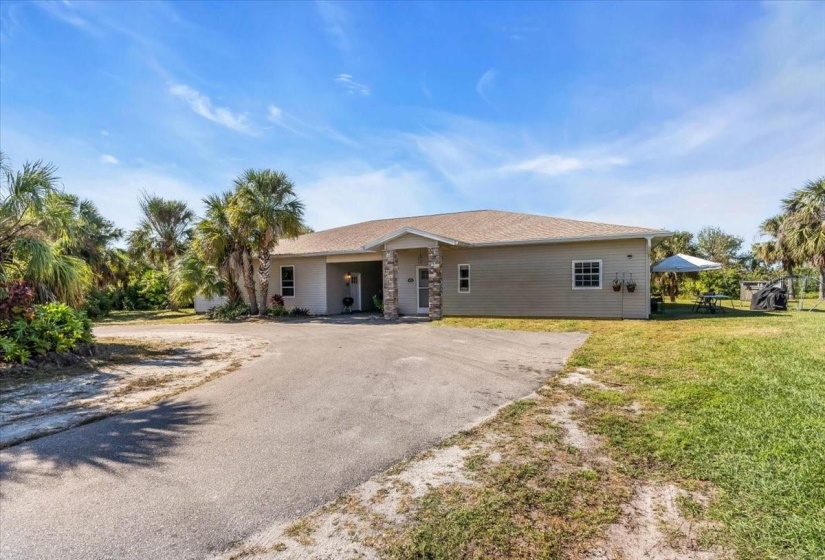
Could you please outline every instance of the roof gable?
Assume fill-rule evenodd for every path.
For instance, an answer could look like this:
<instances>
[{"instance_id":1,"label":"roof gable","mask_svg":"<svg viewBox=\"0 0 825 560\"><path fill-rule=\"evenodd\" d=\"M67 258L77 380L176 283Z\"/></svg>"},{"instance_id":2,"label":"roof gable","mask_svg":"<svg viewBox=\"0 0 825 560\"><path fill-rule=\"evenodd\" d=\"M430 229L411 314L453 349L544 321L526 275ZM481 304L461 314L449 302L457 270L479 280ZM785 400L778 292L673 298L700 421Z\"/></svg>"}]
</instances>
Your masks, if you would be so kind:
<instances>
[{"instance_id":1,"label":"roof gable","mask_svg":"<svg viewBox=\"0 0 825 560\"><path fill-rule=\"evenodd\" d=\"M410 227L404 227L377 238L365 244L362 248L364 250L376 250L385 243L399 238L406 235L412 235L450 245L458 245L462 243L457 240Z\"/></svg>"}]
</instances>

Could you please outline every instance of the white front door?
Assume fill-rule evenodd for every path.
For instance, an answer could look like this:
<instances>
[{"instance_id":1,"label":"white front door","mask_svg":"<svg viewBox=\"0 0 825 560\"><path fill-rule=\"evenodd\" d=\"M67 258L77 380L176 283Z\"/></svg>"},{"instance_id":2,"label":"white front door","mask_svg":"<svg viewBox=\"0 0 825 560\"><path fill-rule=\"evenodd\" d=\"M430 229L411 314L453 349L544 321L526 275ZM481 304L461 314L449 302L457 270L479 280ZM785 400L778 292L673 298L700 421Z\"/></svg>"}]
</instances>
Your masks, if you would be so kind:
<instances>
[{"instance_id":1,"label":"white front door","mask_svg":"<svg viewBox=\"0 0 825 560\"><path fill-rule=\"evenodd\" d=\"M419 314L425 314L429 313L429 267L417 267L417 310Z\"/></svg>"},{"instance_id":2,"label":"white front door","mask_svg":"<svg viewBox=\"0 0 825 560\"><path fill-rule=\"evenodd\" d=\"M350 294L354 301L352 307L352 311L362 311L361 286L361 273L351 273L350 286Z\"/></svg>"}]
</instances>

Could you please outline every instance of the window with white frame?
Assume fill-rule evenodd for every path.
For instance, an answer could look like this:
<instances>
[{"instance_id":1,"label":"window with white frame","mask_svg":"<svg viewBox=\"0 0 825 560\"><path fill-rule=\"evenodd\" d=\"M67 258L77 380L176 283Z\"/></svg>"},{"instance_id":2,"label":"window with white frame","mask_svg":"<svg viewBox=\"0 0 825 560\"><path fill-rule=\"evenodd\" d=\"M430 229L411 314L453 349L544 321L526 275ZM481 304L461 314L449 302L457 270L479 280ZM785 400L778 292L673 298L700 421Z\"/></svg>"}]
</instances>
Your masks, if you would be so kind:
<instances>
[{"instance_id":1,"label":"window with white frame","mask_svg":"<svg viewBox=\"0 0 825 560\"><path fill-rule=\"evenodd\" d=\"M572 263L572 289L601 289L602 285L602 260L574 260Z\"/></svg>"},{"instance_id":2,"label":"window with white frame","mask_svg":"<svg viewBox=\"0 0 825 560\"><path fill-rule=\"evenodd\" d=\"M290 265L280 267L281 277L281 293L282 297L295 297L295 277L294 266Z\"/></svg>"},{"instance_id":3,"label":"window with white frame","mask_svg":"<svg viewBox=\"0 0 825 560\"><path fill-rule=\"evenodd\" d=\"M458 289L459 293L470 293L470 264L458 264Z\"/></svg>"}]
</instances>

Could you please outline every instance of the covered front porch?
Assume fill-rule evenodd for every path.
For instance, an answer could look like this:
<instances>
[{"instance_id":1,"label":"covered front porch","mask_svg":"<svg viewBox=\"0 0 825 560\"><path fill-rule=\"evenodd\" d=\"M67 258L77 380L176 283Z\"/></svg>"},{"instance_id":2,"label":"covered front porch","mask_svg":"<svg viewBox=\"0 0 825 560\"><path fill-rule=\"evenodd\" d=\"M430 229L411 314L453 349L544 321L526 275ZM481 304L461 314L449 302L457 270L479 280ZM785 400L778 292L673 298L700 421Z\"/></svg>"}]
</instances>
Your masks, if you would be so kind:
<instances>
[{"instance_id":1,"label":"covered front porch","mask_svg":"<svg viewBox=\"0 0 825 560\"><path fill-rule=\"evenodd\" d=\"M384 318L389 319L396 319L401 315L412 315L425 316L431 319L440 319L442 315L442 249L437 245L428 247L412 248L392 248L383 250L383 290Z\"/></svg>"}]
</instances>

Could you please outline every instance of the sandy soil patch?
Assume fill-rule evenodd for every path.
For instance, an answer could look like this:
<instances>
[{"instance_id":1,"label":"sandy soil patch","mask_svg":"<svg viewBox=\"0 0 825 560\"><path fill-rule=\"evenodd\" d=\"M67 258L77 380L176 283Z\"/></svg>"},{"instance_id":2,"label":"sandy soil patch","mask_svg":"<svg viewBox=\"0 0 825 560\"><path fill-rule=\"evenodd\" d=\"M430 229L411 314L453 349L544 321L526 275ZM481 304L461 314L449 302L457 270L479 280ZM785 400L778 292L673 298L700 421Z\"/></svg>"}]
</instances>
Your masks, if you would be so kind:
<instances>
[{"instance_id":1,"label":"sandy soil patch","mask_svg":"<svg viewBox=\"0 0 825 560\"><path fill-rule=\"evenodd\" d=\"M268 343L263 339L248 337L229 337L203 334L195 335L164 334L162 338L157 335L134 336L129 338L98 338L98 355L85 363L72 366L43 368L24 375L3 377L0 387L0 448L62 430L110 415L136 409L194 387L239 367L244 361L260 356Z\"/></svg>"},{"instance_id":2,"label":"sandy soil patch","mask_svg":"<svg viewBox=\"0 0 825 560\"><path fill-rule=\"evenodd\" d=\"M396 534L411 522L423 496L442 486L455 484L473 486L479 484L469 463L480 458L490 464L518 460L517 454L508 452L507 442L512 436L482 426L483 436L469 443L435 448L370 479L348 494L296 521L279 523L218 557L222 560L249 559L378 559L387 535ZM707 497L699 492L688 492L671 484L639 483L634 486L631 500L623 505L620 517L606 529L603 539L588 547L571 552L575 558L590 560L721 560L729 557L721 549L702 547L702 534L713 527L706 521L691 520L683 510L687 504L707 504ZM558 399L553 406L537 408L533 419L547 417L560 431L560 443L576 450L578 459L567 463L552 466L561 475L576 470L592 468L604 473L617 468L608 455L603 438L586 432L578 421L586 411L586 404L563 388L574 386L595 386L605 389L609 387L590 378L592 371L581 368L558 380ZM641 413L639 403L630 405L633 413ZM529 429L538 429L543 420Z\"/></svg>"},{"instance_id":3,"label":"sandy soil patch","mask_svg":"<svg viewBox=\"0 0 825 560\"><path fill-rule=\"evenodd\" d=\"M656 560L721 560L732 556L717 546L706 548L702 543L702 538L714 529L713 524L706 521L692 521L686 518L679 506L679 501L699 503L706 501L706 497L698 492L690 493L672 484L652 483L638 485L630 502L624 506L622 516L619 521L608 528L604 543L587 554L586 560L626 560L633 559Z\"/></svg>"},{"instance_id":4,"label":"sandy soil patch","mask_svg":"<svg viewBox=\"0 0 825 560\"><path fill-rule=\"evenodd\" d=\"M278 524L249 540L241 546L218 557L222 560L235 560L243 558L264 558L296 560L310 558L320 560L358 559L363 560L380 558L375 546L386 531L400 526L407 521L414 510L416 500L435 488L448 484L474 484L465 465L465 458L479 451L482 447L466 448L451 446L431 450L411 461L400 465L363 483L350 493L297 521Z\"/></svg>"}]
</instances>

